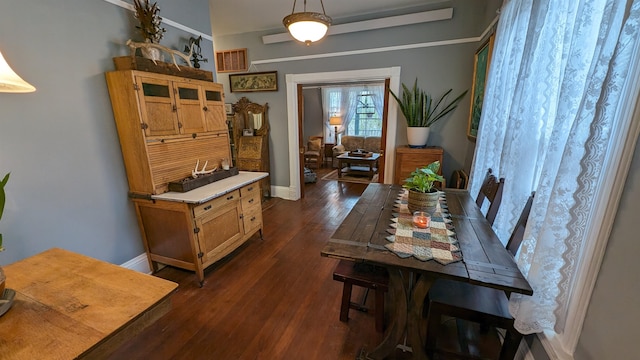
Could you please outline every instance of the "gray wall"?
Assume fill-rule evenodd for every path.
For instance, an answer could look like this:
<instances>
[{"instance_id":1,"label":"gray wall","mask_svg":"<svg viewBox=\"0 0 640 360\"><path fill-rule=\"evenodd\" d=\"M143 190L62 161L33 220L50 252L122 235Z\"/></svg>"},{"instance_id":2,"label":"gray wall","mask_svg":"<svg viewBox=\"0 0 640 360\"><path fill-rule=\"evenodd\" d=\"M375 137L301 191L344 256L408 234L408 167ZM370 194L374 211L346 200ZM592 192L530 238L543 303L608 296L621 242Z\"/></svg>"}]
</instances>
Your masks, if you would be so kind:
<instances>
[{"instance_id":1,"label":"gray wall","mask_svg":"<svg viewBox=\"0 0 640 360\"><path fill-rule=\"evenodd\" d=\"M0 4L0 50L16 72L38 89L34 94L0 94L0 173L12 172L7 188L7 203L0 227L7 251L0 253L0 264L6 264L53 247L60 247L114 263L121 264L144 253L133 207L127 197L128 187L104 74L114 69L112 57L129 54L124 44L129 37L139 40L134 27L137 23L132 12L102 0L84 0L33 1L3 0ZM161 16L176 21L206 34L212 33L207 0L187 0L179 2L159 1ZM166 25L167 33L161 43L166 46L181 49L191 35ZM212 41L204 41L204 56L213 59ZM213 70L211 62L204 64L204 69Z\"/></svg>"},{"instance_id":2,"label":"gray wall","mask_svg":"<svg viewBox=\"0 0 640 360\"><path fill-rule=\"evenodd\" d=\"M304 106L303 131L304 145L310 136L323 136L323 114L321 90L319 87L303 89Z\"/></svg>"},{"instance_id":3,"label":"gray wall","mask_svg":"<svg viewBox=\"0 0 640 360\"><path fill-rule=\"evenodd\" d=\"M265 64L254 65L250 71L278 71L279 90L275 92L257 92L246 95L251 101L261 103L268 102L271 127L270 138L272 185L289 187L287 112L285 74L298 74L401 66L401 82L412 85L417 76L419 86L436 96L453 87L455 94L471 88L474 52L480 43L470 43L403 50L295 61L281 61ZM436 5L439 7L450 6L454 8L454 19L435 22L330 36L308 47L293 41L264 45L261 36L285 32L284 27L269 31L213 37L217 50L247 48L249 61L279 59L288 57L321 54L415 44L446 40L478 37L496 15L495 11L500 5L501 1L472 1L455 0ZM449 118L433 126L428 144L443 147L445 151L443 170L447 178L452 171L463 167L470 153L467 148L475 146L466 137L469 110L469 95L467 95L458 108ZM247 93L228 93L228 74L222 73L217 76L227 91L227 102L232 102ZM406 124L400 115L396 140L398 145L406 145ZM340 19L341 22L358 19Z\"/></svg>"}]
</instances>

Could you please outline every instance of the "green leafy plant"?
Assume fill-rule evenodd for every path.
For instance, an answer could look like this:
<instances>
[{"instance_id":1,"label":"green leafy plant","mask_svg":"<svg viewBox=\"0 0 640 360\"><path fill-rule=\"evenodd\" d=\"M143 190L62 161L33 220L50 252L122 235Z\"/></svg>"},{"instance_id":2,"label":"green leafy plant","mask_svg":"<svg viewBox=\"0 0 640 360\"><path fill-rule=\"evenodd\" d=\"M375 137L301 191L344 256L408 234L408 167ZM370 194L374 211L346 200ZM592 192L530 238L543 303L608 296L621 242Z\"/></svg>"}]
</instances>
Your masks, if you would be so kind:
<instances>
[{"instance_id":1,"label":"green leafy plant","mask_svg":"<svg viewBox=\"0 0 640 360\"><path fill-rule=\"evenodd\" d=\"M4 189L9 179L10 173L7 173L0 183L0 218L1 220L3 214L6 198L5 191ZM2 234L0 234L0 251L4 251L4 248L2 244Z\"/></svg>"},{"instance_id":2,"label":"green leafy plant","mask_svg":"<svg viewBox=\"0 0 640 360\"><path fill-rule=\"evenodd\" d=\"M424 167L415 169L415 171L411 173L409 178L405 179L403 186L404 188L415 191L425 193L435 192L434 182L443 182L444 178L437 173L440 167L439 161L436 161Z\"/></svg>"},{"instance_id":3,"label":"green leafy plant","mask_svg":"<svg viewBox=\"0 0 640 360\"><path fill-rule=\"evenodd\" d=\"M397 102L406 120L409 127L428 127L432 125L449 113L455 109L468 90L466 90L455 98L453 101L447 103L446 99L452 91L452 88L447 91L434 103L434 99L424 91L417 87L417 77L411 90L403 83L402 85L403 91L401 100L397 95L391 91L390 92L393 97Z\"/></svg>"},{"instance_id":4,"label":"green leafy plant","mask_svg":"<svg viewBox=\"0 0 640 360\"><path fill-rule=\"evenodd\" d=\"M145 40L147 40L152 43L159 43L167 29L160 26L163 19L158 14L160 10L156 3L150 4L148 0L134 0L135 16L140 21L140 25L135 27L140 30L140 32Z\"/></svg>"}]
</instances>

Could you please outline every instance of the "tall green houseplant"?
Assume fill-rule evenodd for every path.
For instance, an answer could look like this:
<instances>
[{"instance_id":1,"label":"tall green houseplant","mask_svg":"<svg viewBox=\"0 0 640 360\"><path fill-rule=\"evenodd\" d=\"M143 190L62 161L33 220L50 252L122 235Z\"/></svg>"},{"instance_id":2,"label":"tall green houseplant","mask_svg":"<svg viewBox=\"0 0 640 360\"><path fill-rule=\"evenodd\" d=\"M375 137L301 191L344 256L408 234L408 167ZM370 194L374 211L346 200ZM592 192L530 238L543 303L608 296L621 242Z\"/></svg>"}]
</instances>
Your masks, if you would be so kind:
<instances>
[{"instance_id":1,"label":"tall green houseplant","mask_svg":"<svg viewBox=\"0 0 640 360\"><path fill-rule=\"evenodd\" d=\"M3 214L6 198L5 190L5 186L7 183L9 179L10 173L7 173L0 183L0 218L1 220ZM2 235L0 232L0 251L4 251L4 249L2 239Z\"/></svg>"},{"instance_id":2,"label":"tall green houseplant","mask_svg":"<svg viewBox=\"0 0 640 360\"><path fill-rule=\"evenodd\" d=\"M411 90L403 82L402 87L403 89L402 98L399 98L393 91L389 91L397 102L406 120L409 127L428 127L434 124L456 108L458 104L468 91L467 89L447 104L446 99L452 91L452 88L447 91L434 103L433 97L417 86L417 77Z\"/></svg>"},{"instance_id":3,"label":"tall green houseplant","mask_svg":"<svg viewBox=\"0 0 640 360\"><path fill-rule=\"evenodd\" d=\"M413 86L410 90L403 82L402 87L403 91L401 99L392 90L390 93L396 101L407 123L408 129L407 135L410 147L425 147L429 133L429 127L454 110L469 90L465 90L453 100L448 102L447 99L453 90L451 89L445 92L437 101L429 94L417 86L417 77Z\"/></svg>"}]
</instances>

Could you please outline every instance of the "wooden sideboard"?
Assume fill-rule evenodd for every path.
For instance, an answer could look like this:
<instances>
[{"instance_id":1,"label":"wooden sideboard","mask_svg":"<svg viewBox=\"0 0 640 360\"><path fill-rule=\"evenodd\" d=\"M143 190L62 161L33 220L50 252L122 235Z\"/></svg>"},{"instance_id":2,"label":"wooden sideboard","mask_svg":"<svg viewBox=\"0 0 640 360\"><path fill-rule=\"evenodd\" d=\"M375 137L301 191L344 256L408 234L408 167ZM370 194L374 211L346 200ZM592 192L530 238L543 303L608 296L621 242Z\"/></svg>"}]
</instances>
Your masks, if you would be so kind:
<instances>
[{"instance_id":1,"label":"wooden sideboard","mask_svg":"<svg viewBox=\"0 0 640 360\"><path fill-rule=\"evenodd\" d=\"M171 192L153 196L149 199L133 198L150 266L154 271L158 270L158 263L174 266L195 272L202 287L204 280L204 269L230 253L244 243L253 235L259 232L261 237L263 228L260 182L268 173L241 171L239 174L195 189L185 193Z\"/></svg>"},{"instance_id":2,"label":"wooden sideboard","mask_svg":"<svg viewBox=\"0 0 640 360\"><path fill-rule=\"evenodd\" d=\"M395 161L394 184L402 185L405 179L409 177L410 173L416 170L416 168L425 166L435 161L439 161L441 165L438 173L442 174L443 155L444 153L442 147L411 148L407 146L401 146L396 148Z\"/></svg>"},{"instance_id":3,"label":"wooden sideboard","mask_svg":"<svg viewBox=\"0 0 640 360\"><path fill-rule=\"evenodd\" d=\"M179 285L170 281L144 274L69 251L55 248L3 267L7 277L7 287L17 291L11 309L0 318L0 358L17 360L46 359L105 359L122 344L168 312L171 307L170 296Z\"/></svg>"}]
</instances>

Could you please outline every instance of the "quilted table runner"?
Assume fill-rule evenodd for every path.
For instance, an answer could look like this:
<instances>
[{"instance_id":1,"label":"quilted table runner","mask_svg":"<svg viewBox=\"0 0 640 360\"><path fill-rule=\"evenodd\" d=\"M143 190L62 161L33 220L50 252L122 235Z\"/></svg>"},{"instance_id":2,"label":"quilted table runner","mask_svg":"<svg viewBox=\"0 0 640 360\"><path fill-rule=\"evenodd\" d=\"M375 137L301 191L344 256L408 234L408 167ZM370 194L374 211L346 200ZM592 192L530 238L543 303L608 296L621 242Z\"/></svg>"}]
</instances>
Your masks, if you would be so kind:
<instances>
[{"instance_id":1,"label":"quilted table runner","mask_svg":"<svg viewBox=\"0 0 640 360\"><path fill-rule=\"evenodd\" d=\"M454 228L447 208L445 194L441 191L439 203L435 211L431 216L429 226L423 230L413 225L413 217L407 206L408 190L402 189L396 201L394 216L392 219L391 228L387 230L391 235L386 238L389 242L385 247L400 257L405 258L413 256L422 261L434 260L444 265L462 260L462 255L460 251Z\"/></svg>"}]
</instances>

